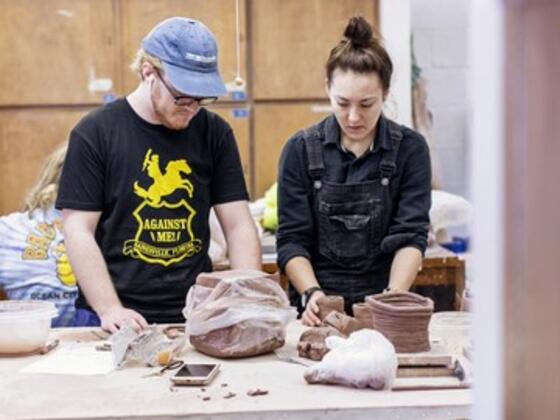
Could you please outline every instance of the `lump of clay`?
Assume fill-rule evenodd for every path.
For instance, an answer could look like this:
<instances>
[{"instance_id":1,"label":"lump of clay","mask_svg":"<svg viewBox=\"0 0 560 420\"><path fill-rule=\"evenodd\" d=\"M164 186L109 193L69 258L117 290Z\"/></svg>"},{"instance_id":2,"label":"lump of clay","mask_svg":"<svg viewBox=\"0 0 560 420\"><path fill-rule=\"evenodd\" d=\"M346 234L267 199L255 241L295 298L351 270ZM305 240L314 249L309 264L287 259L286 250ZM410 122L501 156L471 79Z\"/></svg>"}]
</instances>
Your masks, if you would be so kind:
<instances>
[{"instance_id":1,"label":"lump of clay","mask_svg":"<svg viewBox=\"0 0 560 420\"><path fill-rule=\"evenodd\" d=\"M337 384L361 388L390 389L395 379L398 365L397 357L393 346L383 335L376 331L368 329L362 329L351 334L347 339L334 336L327 337L326 344L330 350L324 357L322 361L307 369L304 375L305 380L311 384Z\"/></svg>"},{"instance_id":2,"label":"lump of clay","mask_svg":"<svg viewBox=\"0 0 560 420\"><path fill-rule=\"evenodd\" d=\"M298 356L318 361L322 360L325 355L329 350L326 345L325 341L328 336L335 336L342 337L342 334L337 330L328 326L321 327L314 327L307 330L301 335L298 344Z\"/></svg>"},{"instance_id":3,"label":"lump of clay","mask_svg":"<svg viewBox=\"0 0 560 420\"><path fill-rule=\"evenodd\" d=\"M330 326L334 328L339 331L342 335L347 336L353 332L363 328L361 323L357 319L341 313L335 311L331 311L322 322L322 325L326 326Z\"/></svg>"},{"instance_id":4,"label":"lump of clay","mask_svg":"<svg viewBox=\"0 0 560 420\"><path fill-rule=\"evenodd\" d=\"M352 307L355 318L359 321L363 328L374 329L373 310L367 303L355 303Z\"/></svg>"},{"instance_id":5,"label":"lump of clay","mask_svg":"<svg viewBox=\"0 0 560 420\"><path fill-rule=\"evenodd\" d=\"M296 310L290 307L286 293L270 275L256 270L232 270L210 273L202 273L197 278L196 284L188 291L186 307L183 312L187 320L186 329L190 342L196 350L215 357L230 358L248 357L270 352L284 345L287 324L296 318Z\"/></svg>"},{"instance_id":6,"label":"lump of clay","mask_svg":"<svg viewBox=\"0 0 560 420\"><path fill-rule=\"evenodd\" d=\"M344 298L341 296L320 296L316 302L319 308L318 318L322 321L333 311L335 311L344 314Z\"/></svg>"}]
</instances>

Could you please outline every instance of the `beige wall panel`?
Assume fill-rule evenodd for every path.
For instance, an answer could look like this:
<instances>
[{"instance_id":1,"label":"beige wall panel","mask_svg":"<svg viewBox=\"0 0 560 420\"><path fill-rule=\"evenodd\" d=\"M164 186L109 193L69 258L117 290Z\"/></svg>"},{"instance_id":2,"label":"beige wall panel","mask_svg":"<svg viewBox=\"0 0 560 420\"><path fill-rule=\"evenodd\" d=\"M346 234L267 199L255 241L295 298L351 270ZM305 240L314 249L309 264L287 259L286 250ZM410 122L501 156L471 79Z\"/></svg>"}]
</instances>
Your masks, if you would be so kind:
<instances>
[{"instance_id":1,"label":"beige wall panel","mask_svg":"<svg viewBox=\"0 0 560 420\"><path fill-rule=\"evenodd\" d=\"M376 22L377 2L373 0L254 0L250 1L252 49L253 95L257 99L324 98L324 66L330 51L340 39L349 18L360 13L371 23Z\"/></svg>"},{"instance_id":2,"label":"beige wall panel","mask_svg":"<svg viewBox=\"0 0 560 420\"><path fill-rule=\"evenodd\" d=\"M219 115L230 124L235 135L242 163L244 175L248 190L251 191L251 168L250 151L249 134L250 116L248 108L243 105L238 106L215 106L210 109L212 111Z\"/></svg>"},{"instance_id":3,"label":"beige wall panel","mask_svg":"<svg viewBox=\"0 0 560 420\"><path fill-rule=\"evenodd\" d=\"M506 154L505 161L505 228L504 253L506 270L504 280L505 334L505 413L504 418L511 420L540 419L560 419L560 332L558 328L560 287L560 248L558 242L560 235L560 191L557 183L560 178L560 143L557 136L560 131L560 85L558 81L558 69L560 65L560 49L557 42L560 38L560 3L556 1L512 0L507 2L505 19L506 35L504 103L506 113L504 142Z\"/></svg>"},{"instance_id":4,"label":"beige wall panel","mask_svg":"<svg viewBox=\"0 0 560 420\"><path fill-rule=\"evenodd\" d=\"M48 155L59 145L67 140L70 130L88 110L86 109L42 108L44 109L0 110L0 151L2 158L0 162L0 214L4 214L18 210L22 207L25 195L34 184L41 169L45 162Z\"/></svg>"},{"instance_id":5,"label":"beige wall panel","mask_svg":"<svg viewBox=\"0 0 560 420\"><path fill-rule=\"evenodd\" d=\"M122 0L123 34L123 69L128 66L134 58L143 38L157 23L166 18L176 16L190 17L201 21L210 28L217 38L219 50L219 66L222 77L226 83L234 80L237 68L236 41L236 0ZM241 58L241 67L242 77L246 79L245 64L245 0L240 0ZM137 86L139 79L134 73L125 71L125 77L124 90L121 94L127 93Z\"/></svg>"},{"instance_id":6,"label":"beige wall panel","mask_svg":"<svg viewBox=\"0 0 560 420\"><path fill-rule=\"evenodd\" d=\"M0 75L0 105L55 104L88 104L101 102L101 95L89 92L88 85L91 76L98 78L114 78L117 71L115 67L116 59L114 45L112 0L0 0Z\"/></svg>"},{"instance_id":7,"label":"beige wall panel","mask_svg":"<svg viewBox=\"0 0 560 420\"><path fill-rule=\"evenodd\" d=\"M292 104L260 104L255 106L254 110L255 132L254 144L255 156L255 175L256 185L255 198L261 197L264 193L276 180L279 157L286 141L296 132L325 118L330 112L327 103L294 103Z\"/></svg>"}]
</instances>

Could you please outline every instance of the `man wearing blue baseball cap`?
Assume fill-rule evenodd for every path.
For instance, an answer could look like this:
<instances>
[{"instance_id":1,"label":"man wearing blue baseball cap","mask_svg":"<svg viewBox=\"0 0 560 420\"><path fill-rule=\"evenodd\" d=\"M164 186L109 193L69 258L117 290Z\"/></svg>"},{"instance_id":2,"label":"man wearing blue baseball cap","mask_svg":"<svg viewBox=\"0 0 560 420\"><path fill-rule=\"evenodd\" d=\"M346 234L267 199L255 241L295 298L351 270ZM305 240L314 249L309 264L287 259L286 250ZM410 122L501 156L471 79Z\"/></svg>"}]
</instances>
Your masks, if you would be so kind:
<instances>
[{"instance_id":1,"label":"man wearing blue baseball cap","mask_svg":"<svg viewBox=\"0 0 560 420\"><path fill-rule=\"evenodd\" d=\"M187 292L198 274L212 269L208 253L210 235L208 222L209 210L213 207L223 228L228 244L228 254L232 268L260 268L260 244L247 204L248 196L235 139L231 128L224 120L203 107L227 93L218 70L218 57L216 40L208 28L196 20L174 17L161 22L146 36L131 68L140 75L141 80L137 88L126 97L97 109L82 119L72 131L56 204L62 211L67 252L79 284L75 326L98 325L113 333L125 323L130 323L139 330L151 323L168 323L183 322L182 310Z\"/></svg>"}]
</instances>

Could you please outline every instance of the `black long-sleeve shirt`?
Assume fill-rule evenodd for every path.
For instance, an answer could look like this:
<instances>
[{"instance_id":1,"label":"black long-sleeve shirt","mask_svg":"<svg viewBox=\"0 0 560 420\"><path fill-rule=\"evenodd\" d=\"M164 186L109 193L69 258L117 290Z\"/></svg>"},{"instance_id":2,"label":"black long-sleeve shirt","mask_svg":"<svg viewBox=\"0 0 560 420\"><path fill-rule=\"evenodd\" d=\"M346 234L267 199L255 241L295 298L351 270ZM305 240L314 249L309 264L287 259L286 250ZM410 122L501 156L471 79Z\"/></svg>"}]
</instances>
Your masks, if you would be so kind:
<instances>
[{"instance_id":1,"label":"black long-sleeve shirt","mask_svg":"<svg viewBox=\"0 0 560 420\"><path fill-rule=\"evenodd\" d=\"M431 175L429 151L426 141L419 133L404 127L402 140L397 160L397 168L389 186L393 203L393 209L386 235L381 244L381 248L384 254L384 267L398 249L409 246L414 247L424 253L427 245L427 236L429 225L429 211L431 203ZM308 161L302 131L289 139L285 146L280 160L278 180L279 226L277 233L278 266L283 270L290 259L299 256L309 259L314 266L328 267L330 263L318 253L316 215L314 208L313 186L308 170ZM391 140L385 117L380 117L372 149L358 158L352 153L343 149L340 142L340 128L333 115L320 122L319 132L323 133L322 146L325 169L323 180L339 183L353 183L373 180L379 177L379 166L383 150L391 147Z\"/></svg>"}]
</instances>

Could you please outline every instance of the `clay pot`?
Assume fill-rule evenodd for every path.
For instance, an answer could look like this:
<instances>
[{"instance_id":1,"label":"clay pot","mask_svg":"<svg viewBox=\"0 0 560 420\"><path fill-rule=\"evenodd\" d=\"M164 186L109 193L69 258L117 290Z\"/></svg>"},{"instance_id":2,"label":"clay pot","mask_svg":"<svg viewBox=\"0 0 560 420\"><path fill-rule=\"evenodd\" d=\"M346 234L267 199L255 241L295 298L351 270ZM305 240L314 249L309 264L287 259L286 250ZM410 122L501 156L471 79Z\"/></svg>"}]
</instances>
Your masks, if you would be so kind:
<instances>
[{"instance_id":1,"label":"clay pot","mask_svg":"<svg viewBox=\"0 0 560 420\"><path fill-rule=\"evenodd\" d=\"M375 329L382 333L394 346L398 353L409 353L429 351L430 347L428 327L435 303L430 299L411 292L396 292L394 293L379 294L366 297L366 302L372 309Z\"/></svg>"}]
</instances>

